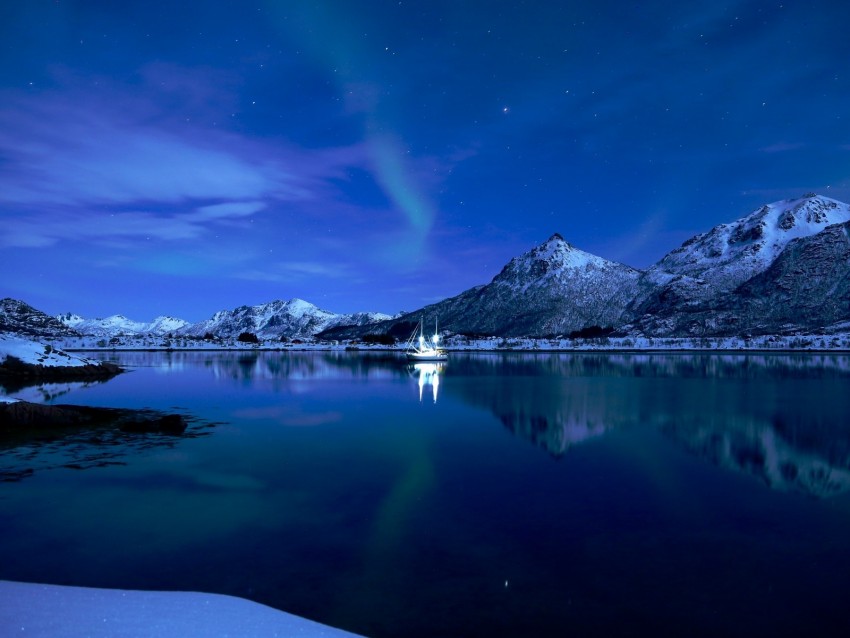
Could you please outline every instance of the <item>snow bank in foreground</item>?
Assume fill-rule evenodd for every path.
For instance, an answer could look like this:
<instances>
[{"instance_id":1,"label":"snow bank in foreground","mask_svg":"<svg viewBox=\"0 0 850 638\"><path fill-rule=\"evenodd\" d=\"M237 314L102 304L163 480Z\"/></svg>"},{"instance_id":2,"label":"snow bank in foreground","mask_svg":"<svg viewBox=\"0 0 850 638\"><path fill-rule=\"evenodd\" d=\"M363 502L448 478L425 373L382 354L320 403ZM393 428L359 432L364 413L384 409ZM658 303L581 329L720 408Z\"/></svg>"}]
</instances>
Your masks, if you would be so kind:
<instances>
[{"instance_id":1,"label":"snow bank in foreground","mask_svg":"<svg viewBox=\"0 0 850 638\"><path fill-rule=\"evenodd\" d=\"M127 638L188 637L192 636L267 637L323 637L332 638L355 637L350 633L329 627L243 599L221 595L190 592L154 592L99 589L32 584L0 581L0 628L4 636L20 636L54 638L86 636L93 638L121 636Z\"/></svg>"},{"instance_id":2,"label":"snow bank in foreground","mask_svg":"<svg viewBox=\"0 0 850 638\"><path fill-rule=\"evenodd\" d=\"M46 345L23 337L7 333L0 333L0 364L10 355L28 364L39 365L46 367L81 367L87 365L95 365L99 362L69 354L50 345Z\"/></svg>"}]
</instances>

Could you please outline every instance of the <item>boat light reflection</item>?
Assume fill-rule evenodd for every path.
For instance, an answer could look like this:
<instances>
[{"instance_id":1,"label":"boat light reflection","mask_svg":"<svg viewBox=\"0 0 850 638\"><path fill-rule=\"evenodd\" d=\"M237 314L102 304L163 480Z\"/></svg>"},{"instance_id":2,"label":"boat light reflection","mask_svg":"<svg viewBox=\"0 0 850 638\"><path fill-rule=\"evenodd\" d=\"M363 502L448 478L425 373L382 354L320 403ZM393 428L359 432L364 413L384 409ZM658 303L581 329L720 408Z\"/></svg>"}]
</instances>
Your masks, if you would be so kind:
<instances>
[{"instance_id":1,"label":"boat light reflection","mask_svg":"<svg viewBox=\"0 0 850 638\"><path fill-rule=\"evenodd\" d=\"M412 365L412 373L418 377L419 397L420 402L422 402L425 386L430 386L432 389L433 402L436 403L438 397L439 381L439 375L443 367L443 363L416 363Z\"/></svg>"}]
</instances>

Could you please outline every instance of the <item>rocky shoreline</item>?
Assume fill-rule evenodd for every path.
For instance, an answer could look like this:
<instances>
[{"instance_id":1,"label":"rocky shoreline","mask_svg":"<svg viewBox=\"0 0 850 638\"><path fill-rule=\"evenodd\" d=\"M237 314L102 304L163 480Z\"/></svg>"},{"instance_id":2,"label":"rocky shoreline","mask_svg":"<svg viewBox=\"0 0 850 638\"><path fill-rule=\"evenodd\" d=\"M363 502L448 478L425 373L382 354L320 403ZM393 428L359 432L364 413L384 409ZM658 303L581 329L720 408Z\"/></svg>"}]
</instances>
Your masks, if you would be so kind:
<instances>
[{"instance_id":1,"label":"rocky shoreline","mask_svg":"<svg viewBox=\"0 0 850 638\"><path fill-rule=\"evenodd\" d=\"M124 371L120 366L107 362L91 363L83 365L69 366L47 366L40 364L29 363L9 354L0 364L0 382L11 380L12 382L24 381L28 383L34 381L64 381L109 379Z\"/></svg>"}]
</instances>

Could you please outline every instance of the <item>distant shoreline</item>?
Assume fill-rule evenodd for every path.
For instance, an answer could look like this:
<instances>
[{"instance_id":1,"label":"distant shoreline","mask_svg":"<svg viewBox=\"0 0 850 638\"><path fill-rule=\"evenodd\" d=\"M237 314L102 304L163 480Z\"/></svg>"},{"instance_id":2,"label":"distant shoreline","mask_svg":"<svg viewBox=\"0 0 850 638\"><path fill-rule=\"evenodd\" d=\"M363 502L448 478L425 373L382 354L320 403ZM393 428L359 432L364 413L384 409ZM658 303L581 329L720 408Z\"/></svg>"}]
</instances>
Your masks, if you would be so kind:
<instances>
[{"instance_id":1,"label":"distant shoreline","mask_svg":"<svg viewBox=\"0 0 850 638\"><path fill-rule=\"evenodd\" d=\"M770 348L760 347L754 348L738 347L722 348L702 347L698 348L676 347L666 347L634 348L594 346L590 347L556 348L446 348L448 355L465 353L488 354L520 353L525 354L587 354L602 353L625 354L689 354L693 353L708 354L748 353L755 354L790 354L794 353L809 354L850 354L850 348ZM137 347L115 348L62 348L66 351L84 353L107 352L113 353L122 352L285 352L336 352L363 353L404 353L404 349L385 347L348 347L336 346L294 347L288 348L260 346L256 347L176 348Z\"/></svg>"}]
</instances>

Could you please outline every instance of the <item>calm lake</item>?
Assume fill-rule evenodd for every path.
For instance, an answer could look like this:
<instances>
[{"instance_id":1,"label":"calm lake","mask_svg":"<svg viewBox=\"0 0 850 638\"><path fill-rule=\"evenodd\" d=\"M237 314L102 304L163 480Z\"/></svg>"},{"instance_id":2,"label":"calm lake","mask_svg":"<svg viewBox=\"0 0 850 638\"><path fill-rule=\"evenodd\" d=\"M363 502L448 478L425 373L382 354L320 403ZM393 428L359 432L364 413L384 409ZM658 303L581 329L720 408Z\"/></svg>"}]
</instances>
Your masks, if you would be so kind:
<instances>
[{"instance_id":1,"label":"calm lake","mask_svg":"<svg viewBox=\"0 0 850 638\"><path fill-rule=\"evenodd\" d=\"M240 596L371 637L412 636L819 635L847 635L850 623L850 360L848 355L564 354L452 354L446 366L414 368L396 354L216 352L132 353L98 354L131 370L105 383L57 385L11 393L58 403L147 408L181 413L192 419L186 436L84 434L2 448L0 495L0 579L117 588L206 591Z\"/></svg>"}]
</instances>

